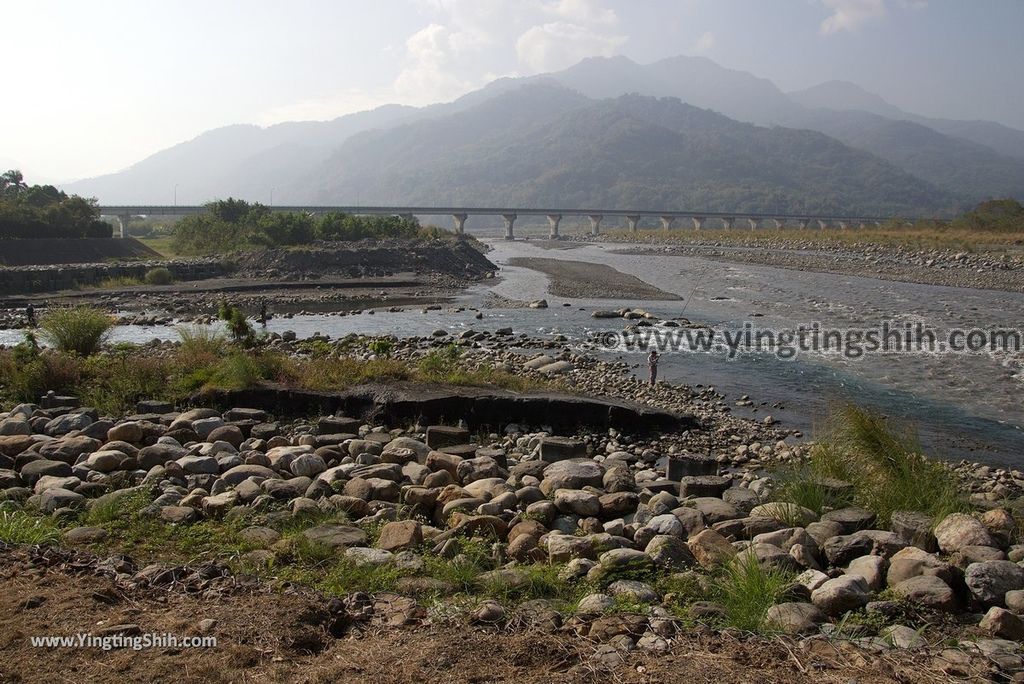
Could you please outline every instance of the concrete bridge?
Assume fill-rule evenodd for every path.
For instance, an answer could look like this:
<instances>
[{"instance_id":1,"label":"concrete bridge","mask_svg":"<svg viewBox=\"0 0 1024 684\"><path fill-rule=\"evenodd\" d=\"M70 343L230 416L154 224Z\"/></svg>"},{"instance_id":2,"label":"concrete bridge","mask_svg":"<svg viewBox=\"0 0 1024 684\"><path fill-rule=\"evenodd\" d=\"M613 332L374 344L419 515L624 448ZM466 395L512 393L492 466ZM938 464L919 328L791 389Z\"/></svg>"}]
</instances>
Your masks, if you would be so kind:
<instances>
[{"instance_id":1,"label":"concrete bridge","mask_svg":"<svg viewBox=\"0 0 1024 684\"><path fill-rule=\"evenodd\" d=\"M456 233L463 234L466 220L471 216L501 216L505 225L505 239L514 239L514 225L517 219L526 216L547 218L549 225L549 238L558 239L561 219L566 216L586 217L589 221L592 235L598 235L602 221L607 218L625 219L629 231L635 232L641 219L657 218L664 230L672 229L679 222L696 230L713 227L729 229L743 227L754 230L764 225L777 229L788 227L825 229L833 226L842 229L880 224L891 217L844 215L817 215L799 214L649 210L571 209L476 207L366 206L332 206L301 205L297 206L276 206L269 208L276 212L301 212L315 215L334 212L358 215L381 215L405 217L451 215ZM126 238L128 221L135 216L180 216L207 212L206 206L100 206L100 215L118 219L120 236Z\"/></svg>"}]
</instances>

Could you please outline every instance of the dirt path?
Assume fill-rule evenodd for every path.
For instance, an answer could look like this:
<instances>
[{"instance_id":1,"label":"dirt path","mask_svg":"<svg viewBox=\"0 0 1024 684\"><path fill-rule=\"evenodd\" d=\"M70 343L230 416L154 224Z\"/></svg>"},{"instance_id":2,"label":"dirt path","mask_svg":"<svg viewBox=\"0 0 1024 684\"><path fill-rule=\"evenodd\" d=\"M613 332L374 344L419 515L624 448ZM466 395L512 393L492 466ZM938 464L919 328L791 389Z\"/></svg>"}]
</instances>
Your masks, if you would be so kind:
<instances>
[{"instance_id":1,"label":"dirt path","mask_svg":"<svg viewBox=\"0 0 1024 684\"><path fill-rule=\"evenodd\" d=\"M680 300L679 296L655 287L634 276L619 271L606 265L567 260L532 257L514 257L509 260L509 265L527 268L545 273L551 280L550 291L553 296L576 298L622 299L641 300Z\"/></svg>"},{"instance_id":2,"label":"dirt path","mask_svg":"<svg viewBox=\"0 0 1024 684\"><path fill-rule=\"evenodd\" d=\"M23 553L8 551L0 553L0 682L87 682L110 681L181 682L365 682L393 684L405 682L514 682L521 684L556 682L752 682L756 683L942 681L942 675L906 653L893 657L865 657L852 648L837 648L823 641L788 644L778 640L750 639L702 630L687 631L673 640L672 650L665 655L634 653L599 657L602 646L574 635L568 626L553 634L539 631L507 631L448 622L432 624L429 617L414 627L379 627L332 636L338 630L324 598L300 589L253 584L226 591L222 585L195 594L167 588L126 589L84 567L78 572L26 562ZM202 621L216 621L206 633L218 639L215 648L98 649L32 647L31 636L94 633L116 625L135 625L141 633L169 633L179 636L200 635Z\"/></svg>"}]
</instances>

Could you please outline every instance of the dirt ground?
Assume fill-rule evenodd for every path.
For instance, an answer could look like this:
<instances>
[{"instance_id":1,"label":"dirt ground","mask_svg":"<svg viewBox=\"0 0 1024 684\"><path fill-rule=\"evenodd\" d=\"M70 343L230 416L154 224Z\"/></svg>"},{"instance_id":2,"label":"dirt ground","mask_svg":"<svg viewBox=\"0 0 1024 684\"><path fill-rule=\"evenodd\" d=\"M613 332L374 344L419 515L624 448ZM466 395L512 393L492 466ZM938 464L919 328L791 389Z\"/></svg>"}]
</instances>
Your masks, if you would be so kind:
<instances>
[{"instance_id":1,"label":"dirt ground","mask_svg":"<svg viewBox=\"0 0 1024 684\"><path fill-rule=\"evenodd\" d=\"M864 656L854 649L837 647L823 640L802 643L689 631L675 639L670 653L663 655L633 653L612 656L612 663L595 657L601 646L569 632L508 631L449 621L432 623L427 617L414 627L367 627L363 630L340 628L323 597L302 589L255 584L205 597L169 588L125 589L93 571L34 566L8 551L0 555L0 682L83 682L116 681L163 682L366 682L394 684L405 682L515 682L525 684L548 682L754 682L758 684L813 682L933 682L947 679L926 656ZM134 624L143 633L201 634L201 621L216 620L209 634L218 638L216 647L196 649L158 648L140 651L36 647L30 644L30 636L95 633L115 625Z\"/></svg>"},{"instance_id":2,"label":"dirt ground","mask_svg":"<svg viewBox=\"0 0 1024 684\"><path fill-rule=\"evenodd\" d=\"M551 279L550 290L551 294L558 297L651 300L677 300L681 297L655 287L634 276L619 271L606 265L558 259L527 257L515 257L509 260L509 265L527 268L545 273Z\"/></svg>"}]
</instances>

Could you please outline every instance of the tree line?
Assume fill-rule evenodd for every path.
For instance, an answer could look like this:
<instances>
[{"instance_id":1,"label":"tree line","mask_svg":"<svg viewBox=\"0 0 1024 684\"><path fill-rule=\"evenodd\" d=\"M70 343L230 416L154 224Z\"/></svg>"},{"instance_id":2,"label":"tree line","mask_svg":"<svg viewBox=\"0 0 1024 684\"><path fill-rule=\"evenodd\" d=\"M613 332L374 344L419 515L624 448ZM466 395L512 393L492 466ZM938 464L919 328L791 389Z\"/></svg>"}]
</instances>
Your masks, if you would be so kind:
<instances>
[{"instance_id":1,"label":"tree line","mask_svg":"<svg viewBox=\"0 0 1024 684\"><path fill-rule=\"evenodd\" d=\"M185 254L199 254L220 252L257 247L287 246L308 244L318 240L341 241L353 241L368 238L414 238L421 232L417 219L394 216L363 216L333 212L317 216L299 212L275 212L265 205L229 198L208 203L206 213L185 216L175 224L173 243L176 251Z\"/></svg>"},{"instance_id":2,"label":"tree line","mask_svg":"<svg viewBox=\"0 0 1024 684\"><path fill-rule=\"evenodd\" d=\"M51 185L28 185L20 171L10 170L0 174L0 239L67 238L108 238L112 236L112 226L99 218L99 210L96 200L67 194Z\"/></svg>"}]
</instances>

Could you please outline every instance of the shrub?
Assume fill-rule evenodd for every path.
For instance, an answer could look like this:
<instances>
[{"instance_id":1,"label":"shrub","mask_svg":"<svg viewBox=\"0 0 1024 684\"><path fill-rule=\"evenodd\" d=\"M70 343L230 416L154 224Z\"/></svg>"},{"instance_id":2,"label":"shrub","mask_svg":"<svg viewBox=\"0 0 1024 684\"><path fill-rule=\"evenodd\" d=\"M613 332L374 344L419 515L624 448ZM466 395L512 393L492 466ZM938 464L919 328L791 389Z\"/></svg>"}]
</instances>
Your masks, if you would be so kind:
<instances>
[{"instance_id":1,"label":"shrub","mask_svg":"<svg viewBox=\"0 0 1024 684\"><path fill-rule=\"evenodd\" d=\"M88 356L97 352L108 336L113 324L112 318L94 308L86 306L59 308L47 312L40 321L41 334L44 340L60 351Z\"/></svg>"},{"instance_id":2,"label":"shrub","mask_svg":"<svg viewBox=\"0 0 1024 684\"><path fill-rule=\"evenodd\" d=\"M151 285L167 285L174 282L174 277L170 270L164 267L157 267L147 271L144 277L144 283Z\"/></svg>"},{"instance_id":3,"label":"shrub","mask_svg":"<svg viewBox=\"0 0 1024 684\"><path fill-rule=\"evenodd\" d=\"M221 305L219 311L219 317L226 322L228 331L234 342L246 345L250 344L255 336L255 332L245 315L241 310L225 301Z\"/></svg>"}]
</instances>

